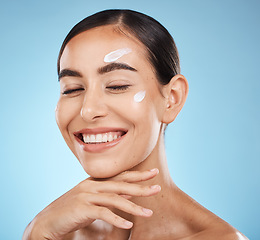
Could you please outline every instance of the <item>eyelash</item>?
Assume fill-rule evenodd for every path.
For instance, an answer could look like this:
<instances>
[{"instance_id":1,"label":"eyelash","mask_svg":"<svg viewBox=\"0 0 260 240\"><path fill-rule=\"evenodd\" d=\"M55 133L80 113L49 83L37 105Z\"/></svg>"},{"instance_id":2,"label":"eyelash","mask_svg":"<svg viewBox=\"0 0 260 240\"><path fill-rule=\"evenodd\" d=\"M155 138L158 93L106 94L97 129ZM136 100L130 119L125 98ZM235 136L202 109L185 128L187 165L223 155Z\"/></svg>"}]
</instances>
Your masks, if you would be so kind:
<instances>
[{"instance_id":1,"label":"eyelash","mask_svg":"<svg viewBox=\"0 0 260 240\"><path fill-rule=\"evenodd\" d=\"M121 91L126 90L131 86L129 85L122 85L118 86L110 86L106 88L109 89L117 91Z\"/></svg>"},{"instance_id":2,"label":"eyelash","mask_svg":"<svg viewBox=\"0 0 260 240\"><path fill-rule=\"evenodd\" d=\"M76 89L72 89L66 90L61 94L65 95L72 94L72 93L84 90L84 88L78 88Z\"/></svg>"},{"instance_id":3,"label":"eyelash","mask_svg":"<svg viewBox=\"0 0 260 240\"><path fill-rule=\"evenodd\" d=\"M123 85L119 86L111 86L106 88L109 89L117 91L123 91L128 89L130 85ZM84 88L78 88L76 89L72 89L66 90L61 94L66 95L67 95L80 91L84 90Z\"/></svg>"}]
</instances>

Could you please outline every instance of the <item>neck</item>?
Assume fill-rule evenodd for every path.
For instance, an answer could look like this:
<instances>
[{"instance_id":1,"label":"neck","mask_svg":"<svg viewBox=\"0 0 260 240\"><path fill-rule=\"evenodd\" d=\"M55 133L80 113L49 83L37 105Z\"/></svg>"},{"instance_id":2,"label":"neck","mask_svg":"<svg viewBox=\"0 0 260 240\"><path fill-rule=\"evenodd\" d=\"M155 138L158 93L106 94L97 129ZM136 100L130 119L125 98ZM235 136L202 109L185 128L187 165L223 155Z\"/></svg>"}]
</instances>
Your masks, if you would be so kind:
<instances>
[{"instance_id":1,"label":"neck","mask_svg":"<svg viewBox=\"0 0 260 240\"><path fill-rule=\"evenodd\" d=\"M135 197L131 198L131 201L143 207L153 210L153 214L150 218L132 216L126 213L115 211L123 217L133 222L134 226L131 230L131 236L135 239L134 234L144 233L144 231L148 233L152 233L154 229L158 228L167 227L165 223L170 216L172 219L172 211L169 211L169 204L172 200L172 194L177 188L171 178L167 164L163 136L160 136L159 140L156 146L153 151L146 160L141 163L137 166L131 170L138 171L143 171L155 168L159 168L159 174L154 178L150 180L138 183L142 185L157 185L157 184L161 186L161 192L154 196L146 197ZM158 226L158 222L161 222L160 226ZM158 221L159 218L162 221Z\"/></svg>"},{"instance_id":2,"label":"neck","mask_svg":"<svg viewBox=\"0 0 260 240\"><path fill-rule=\"evenodd\" d=\"M173 183L169 171L167 161L165 150L164 138L163 134L160 134L159 138L155 147L150 155L142 162L130 170L139 171L144 171L149 170L154 168L158 168L159 170L159 175L155 177L155 178L148 181L142 182L140 184L148 185L151 184L158 184L162 187L166 185L167 186L171 186Z\"/></svg>"}]
</instances>

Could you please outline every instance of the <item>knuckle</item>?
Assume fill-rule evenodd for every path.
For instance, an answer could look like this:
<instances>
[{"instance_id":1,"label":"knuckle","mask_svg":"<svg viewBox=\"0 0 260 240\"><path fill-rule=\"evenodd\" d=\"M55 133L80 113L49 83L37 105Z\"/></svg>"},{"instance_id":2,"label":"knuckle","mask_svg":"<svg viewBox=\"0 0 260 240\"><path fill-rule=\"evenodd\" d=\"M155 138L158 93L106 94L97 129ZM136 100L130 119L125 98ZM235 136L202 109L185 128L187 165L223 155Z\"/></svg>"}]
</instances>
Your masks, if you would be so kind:
<instances>
[{"instance_id":1,"label":"knuckle","mask_svg":"<svg viewBox=\"0 0 260 240\"><path fill-rule=\"evenodd\" d=\"M132 172L128 170L126 171L125 171L119 174L110 180L119 181L127 181L130 176L131 176Z\"/></svg>"},{"instance_id":2,"label":"knuckle","mask_svg":"<svg viewBox=\"0 0 260 240\"><path fill-rule=\"evenodd\" d=\"M147 186L140 186L139 191L140 191L140 195L142 196L146 196L150 191L149 187Z\"/></svg>"},{"instance_id":3,"label":"knuckle","mask_svg":"<svg viewBox=\"0 0 260 240\"><path fill-rule=\"evenodd\" d=\"M133 212L139 212L141 207L131 202L130 203L130 208L132 211Z\"/></svg>"},{"instance_id":4,"label":"knuckle","mask_svg":"<svg viewBox=\"0 0 260 240\"><path fill-rule=\"evenodd\" d=\"M109 198L112 202L117 200L117 194L113 193L106 193L107 198Z\"/></svg>"},{"instance_id":5,"label":"knuckle","mask_svg":"<svg viewBox=\"0 0 260 240\"><path fill-rule=\"evenodd\" d=\"M76 187L79 192L83 192L85 189L85 185L87 184L83 181L84 182L80 182Z\"/></svg>"},{"instance_id":6,"label":"knuckle","mask_svg":"<svg viewBox=\"0 0 260 240\"><path fill-rule=\"evenodd\" d=\"M88 199L89 194L85 192L81 192L77 194L76 197L75 196L77 202L80 203L85 204L87 201L87 197Z\"/></svg>"},{"instance_id":7,"label":"knuckle","mask_svg":"<svg viewBox=\"0 0 260 240\"><path fill-rule=\"evenodd\" d=\"M117 194L113 193L108 193L107 196L114 201L118 200L118 196L119 197Z\"/></svg>"},{"instance_id":8,"label":"knuckle","mask_svg":"<svg viewBox=\"0 0 260 240\"><path fill-rule=\"evenodd\" d=\"M85 180L81 182L77 185L77 188L79 192L84 192L91 191L92 188L95 183L95 181L88 179Z\"/></svg>"},{"instance_id":9,"label":"knuckle","mask_svg":"<svg viewBox=\"0 0 260 240\"><path fill-rule=\"evenodd\" d=\"M131 208L135 210L140 210L141 207L131 202L130 201L131 205Z\"/></svg>"},{"instance_id":10,"label":"knuckle","mask_svg":"<svg viewBox=\"0 0 260 240\"><path fill-rule=\"evenodd\" d=\"M116 223L120 223L122 220L118 215L114 215L113 219L114 217L114 222Z\"/></svg>"},{"instance_id":11,"label":"knuckle","mask_svg":"<svg viewBox=\"0 0 260 240\"><path fill-rule=\"evenodd\" d=\"M86 210L86 206L80 203L81 204L77 204L75 208L74 206L71 210L71 214L74 216L80 216L82 213L83 208L85 210Z\"/></svg>"},{"instance_id":12,"label":"knuckle","mask_svg":"<svg viewBox=\"0 0 260 240\"><path fill-rule=\"evenodd\" d=\"M97 214L98 218L104 218L102 217L110 213L110 210L106 208L103 207L99 207L97 210Z\"/></svg>"},{"instance_id":13,"label":"knuckle","mask_svg":"<svg viewBox=\"0 0 260 240\"><path fill-rule=\"evenodd\" d=\"M129 171L124 171L122 174L123 177L125 177L129 175L130 174L132 173Z\"/></svg>"}]
</instances>

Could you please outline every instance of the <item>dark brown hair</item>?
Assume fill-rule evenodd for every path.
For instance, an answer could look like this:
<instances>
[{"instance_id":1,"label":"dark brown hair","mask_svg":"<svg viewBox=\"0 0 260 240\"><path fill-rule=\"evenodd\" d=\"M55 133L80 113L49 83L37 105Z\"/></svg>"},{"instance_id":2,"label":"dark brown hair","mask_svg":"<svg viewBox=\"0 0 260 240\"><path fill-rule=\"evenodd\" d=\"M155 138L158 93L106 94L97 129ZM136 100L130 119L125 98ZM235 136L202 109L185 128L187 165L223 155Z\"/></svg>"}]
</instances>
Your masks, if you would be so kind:
<instances>
[{"instance_id":1,"label":"dark brown hair","mask_svg":"<svg viewBox=\"0 0 260 240\"><path fill-rule=\"evenodd\" d=\"M148 59L153 67L158 80L163 85L168 84L172 77L180 73L179 55L174 41L172 37L169 33L166 28L162 26L159 22L147 15L131 10L113 9L115 10L107 10L96 13L84 19L73 27L66 37L62 45L59 53L57 65L59 75L60 69L60 59L65 47L70 40L77 35L83 32L96 27L107 25L115 25L122 33L125 30L137 39L146 47L148 54Z\"/></svg>"}]
</instances>

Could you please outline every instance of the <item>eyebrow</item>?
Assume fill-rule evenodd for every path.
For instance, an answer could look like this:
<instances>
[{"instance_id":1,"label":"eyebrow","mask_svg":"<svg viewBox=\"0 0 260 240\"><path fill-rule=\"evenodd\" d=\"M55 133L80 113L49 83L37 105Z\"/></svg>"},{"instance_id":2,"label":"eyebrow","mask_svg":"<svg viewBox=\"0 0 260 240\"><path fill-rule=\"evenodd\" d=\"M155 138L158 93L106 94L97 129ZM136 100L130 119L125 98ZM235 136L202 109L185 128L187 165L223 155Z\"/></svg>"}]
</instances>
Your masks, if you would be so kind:
<instances>
[{"instance_id":1,"label":"eyebrow","mask_svg":"<svg viewBox=\"0 0 260 240\"><path fill-rule=\"evenodd\" d=\"M128 70L137 72L135 71L138 71L134 68L125 63L122 63L114 62L99 68L98 71L99 74L103 74L116 70Z\"/></svg>"},{"instance_id":2,"label":"eyebrow","mask_svg":"<svg viewBox=\"0 0 260 240\"><path fill-rule=\"evenodd\" d=\"M58 75L58 81L60 81L60 79L67 76L74 77L82 77L82 74L79 72L74 70L68 69L63 69L63 71L62 69Z\"/></svg>"},{"instance_id":3,"label":"eyebrow","mask_svg":"<svg viewBox=\"0 0 260 240\"><path fill-rule=\"evenodd\" d=\"M119 70L128 70L136 72L137 70L134 68L125 63L121 63L113 62L115 63L111 63L99 68L98 71L99 74L104 74L112 71ZM58 75L58 80L59 82L61 78L69 76L70 77L83 77L81 73L77 71L69 69L62 69Z\"/></svg>"}]
</instances>

